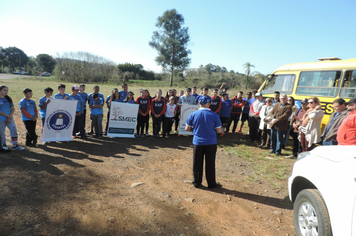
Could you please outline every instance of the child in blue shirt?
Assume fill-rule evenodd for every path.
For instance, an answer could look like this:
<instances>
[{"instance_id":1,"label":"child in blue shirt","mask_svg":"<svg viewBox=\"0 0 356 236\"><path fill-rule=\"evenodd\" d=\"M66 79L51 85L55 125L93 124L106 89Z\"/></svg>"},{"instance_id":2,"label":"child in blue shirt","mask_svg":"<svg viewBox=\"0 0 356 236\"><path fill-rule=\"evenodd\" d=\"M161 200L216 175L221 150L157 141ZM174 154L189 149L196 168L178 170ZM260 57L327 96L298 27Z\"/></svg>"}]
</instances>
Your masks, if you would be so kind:
<instances>
[{"instance_id":1,"label":"child in blue shirt","mask_svg":"<svg viewBox=\"0 0 356 236\"><path fill-rule=\"evenodd\" d=\"M35 147L37 146L36 124L36 121L38 117L38 112L36 107L36 103L32 100L30 99L32 96L32 90L26 87L23 91L25 97L19 101L19 106L21 110L21 116L22 120L24 123L27 130L26 137L26 146Z\"/></svg>"},{"instance_id":2,"label":"child in blue shirt","mask_svg":"<svg viewBox=\"0 0 356 236\"><path fill-rule=\"evenodd\" d=\"M88 99L88 95L85 91L85 84L81 84L79 87L79 93L77 93L81 96L84 103L84 110L83 115L84 123L83 125L85 129L86 119L86 106ZM85 132L84 133L85 135Z\"/></svg>"},{"instance_id":3,"label":"child in blue shirt","mask_svg":"<svg viewBox=\"0 0 356 236\"><path fill-rule=\"evenodd\" d=\"M228 98L226 93L222 93L221 95L222 99L222 103L221 110L220 119L222 126L222 134L219 136L224 136L225 132L224 130L225 130L229 121L231 113L232 107L232 101L229 99Z\"/></svg>"},{"instance_id":4,"label":"child in blue shirt","mask_svg":"<svg viewBox=\"0 0 356 236\"><path fill-rule=\"evenodd\" d=\"M77 134L81 136L81 138L86 138L84 128L84 108L85 104L82 98L79 94L79 88L77 85L73 85L75 86L72 86L72 94L69 95L69 99L67 100L77 100L76 114L75 118L74 127L72 132L72 136L75 137Z\"/></svg>"},{"instance_id":5,"label":"child in blue shirt","mask_svg":"<svg viewBox=\"0 0 356 236\"><path fill-rule=\"evenodd\" d=\"M41 97L39 100L39 105L40 109L39 111L42 121L42 127L43 129L44 125L46 114L47 106L50 102L52 98L51 97L53 93L53 89L49 87L48 87L44 89L45 96Z\"/></svg>"},{"instance_id":6,"label":"child in blue shirt","mask_svg":"<svg viewBox=\"0 0 356 236\"><path fill-rule=\"evenodd\" d=\"M88 104L90 104L90 102L92 99L94 94L98 94L99 98L102 98L103 103L101 104L104 105L104 103L105 99L103 94L98 92L100 91L100 89L98 85L94 85L96 86L93 86L93 92L88 95ZM93 134L94 132L94 128L93 121L91 121L91 128L89 132L89 134ZM90 116L90 119L92 119L92 116Z\"/></svg>"},{"instance_id":7,"label":"child in blue shirt","mask_svg":"<svg viewBox=\"0 0 356 236\"><path fill-rule=\"evenodd\" d=\"M93 125L95 128L95 133L97 138L101 138L103 134L102 133L102 128L103 110L103 99L96 93L94 93L91 100L90 101L89 106L91 110L91 116L93 124Z\"/></svg>"},{"instance_id":8,"label":"child in blue shirt","mask_svg":"<svg viewBox=\"0 0 356 236\"><path fill-rule=\"evenodd\" d=\"M130 103L135 104L136 102L134 98L134 93L131 91L129 91L124 101L126 103Z\"/></svg>"},{"instance_id":9,"label":"child in blue shirt","mask_svg":"<svg viewBox=\"0 0 356 236\"><path fill-rule=\"evenodd\" d=\"M12 99L7 95L8 93L8 87L4 85L1 85L0 88L0 135L1 145L0 149L5 151L9 150L9 149L6 144L6 140L5 131L6 127L8 127L13 145L12 151L13 150L24 150L24 148L19 146L18 145L18 136L16 126L13 118L13 114L15 110L14 107Z\"/></svg>"},{"instance_id":10,"label":"child in blue shirt","mask_svg":"<svg viewBox=\"0 0 356 236\"><path fill-rule=\"evenodd\" d=\"M54 97L56 99L63 99L65 100L69 98L69 94L65 93L65 88L66 88L65 84L60 84L59 83L58 88L59 93L55 94Z\"/></svg>"}]
</instances>

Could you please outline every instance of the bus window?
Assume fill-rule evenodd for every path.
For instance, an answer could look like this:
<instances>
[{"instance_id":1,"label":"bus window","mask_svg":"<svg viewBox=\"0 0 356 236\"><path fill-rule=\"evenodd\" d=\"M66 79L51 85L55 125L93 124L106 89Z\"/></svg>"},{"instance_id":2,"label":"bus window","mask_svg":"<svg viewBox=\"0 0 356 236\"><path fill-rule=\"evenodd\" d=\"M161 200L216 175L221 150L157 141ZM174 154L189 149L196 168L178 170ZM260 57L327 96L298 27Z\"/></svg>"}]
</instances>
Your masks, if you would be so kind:
<instances>
[{"instance_id":1,"label":"bus window","mask_svg":"<svg viewBox=\"0 0 356 236\"><path fill-rule=\"evenodd\" d=\"M340 95L338 95L342 98L355 98L356 96L356 70L352 71L346 71L341 90L340 91Z\"/></svg>"},{"instance_id":2,"label":"bus window","mask_svg":"<svg viewBox=\"0 0 356 236\"><path fill-rule=\"evenodd\" d=\"M294 86L295 78L296 77L293 73L292 75L273 75L272 78L270 78L263 88L261 92L263 94L272 94L276 91L278 91L282 94L291 94Z\"/></svg>"},{"instance_id":3,"label":"bus window","mask_svg":"<svg viewBox=\"0 0 356 236\"><path fill-rule=\"evenodd\" d=\"M339 83L341 74L341 71L313 71L309 72L302 72L300 73L298 85L296 91L296 95L306 95L315 96L332 97L336 97L338 90Z\"/></svg>"}]
</instances>

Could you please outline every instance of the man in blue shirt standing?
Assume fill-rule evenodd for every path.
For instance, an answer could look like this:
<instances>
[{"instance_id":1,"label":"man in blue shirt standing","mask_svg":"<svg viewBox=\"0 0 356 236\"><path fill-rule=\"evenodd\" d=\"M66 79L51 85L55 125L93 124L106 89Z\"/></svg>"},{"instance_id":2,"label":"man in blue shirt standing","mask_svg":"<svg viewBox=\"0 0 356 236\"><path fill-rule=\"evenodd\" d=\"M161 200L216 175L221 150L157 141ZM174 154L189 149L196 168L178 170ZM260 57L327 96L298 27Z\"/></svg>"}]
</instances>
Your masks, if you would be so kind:
<instances>
[{"instance_id":1,"label":"man in blue shirt standing","mask_svg":"<svg viewBox=\"0 0 356 236\"><path fill-rule=\"evenodd\" d=\"M198 100L200 107L198 111L194 112L188 117L185 130L193 132L193 171L194 179L192 183L197 188L201 187L203 172L203 162L205 156L206 176L207 181L208 185L208 188L212 188L221 187L221 185L216 182L215 173L215 160L217 148L217 143L216 134L220 134L222 130L220 120L217 114L213 112L209 109L211 98L207 96L201 96Z\"/></svg>"},{"instance_id":2,"label":"man in blue shirt standing","mask_svg":"<svg viewBox=\"0 0 356 236\"><path fill-rule=\"evenodd\" d=\"M120 101L123 102L124 102L128 93L128 85L126 84L122 84L122 90L119 91L120 95Z\"/></svg>"},{"instance_id":3,"label":"man in blue shirt standing","mask_svg":"<svg viewBox=\"0 0 356 236\"><path fill-rule=\"evenodd\" d=\"M85 104L82 98L79 94L79 88L77 85L73 85L75 86L72 86L72 92L69 96L68 100L77 100L76 114L75 118L74 127L72 133L74 139L77 133L82 137L80 138L86 138L85 134L84 125L84 108Z\"/></svg>"}]
</instances>

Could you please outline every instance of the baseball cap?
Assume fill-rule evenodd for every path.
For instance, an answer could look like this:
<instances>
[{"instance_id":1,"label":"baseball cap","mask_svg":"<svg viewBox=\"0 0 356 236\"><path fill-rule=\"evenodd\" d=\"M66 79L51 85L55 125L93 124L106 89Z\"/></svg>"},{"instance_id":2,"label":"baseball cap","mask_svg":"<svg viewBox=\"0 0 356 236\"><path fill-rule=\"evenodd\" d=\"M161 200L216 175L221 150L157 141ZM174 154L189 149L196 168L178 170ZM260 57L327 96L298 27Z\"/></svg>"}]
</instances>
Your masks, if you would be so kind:
<instances>
[{"instance_id":1,"label":"baseball cap","mask_svg":"<svg viewBox=\"0 0 356 236\"><path fill-rule=\"evenodd\" d=\"M308 99L306 98L305 98L301 100L301 103L308 103Z\"/></svg>"},{"instance_id":2,"label":"baseball cap","mask_svg":"<svg viewBox=\"0 0 356 236\"><path fill-rule=\"evenodd\" d=\"M347 103L349 104L352 103L356 103L356 98L354 98L350 99L351 100Z\"/></svg>"},{"instance_id":3,"label":"baseball cap","mask_svg":"<svg viewBox=\"0 0 356 236\"><path fill-rule=\"evenodd\" d=\"M75 86L72 86L72 91L79 91L79 87L77 85L73 85Z\"/></svg>"},{"instance_id":4,"label":"baseball cap","mask_svg":"<svg viewBox=\"0 0 356 236\"><path fill-rule=\"evenodd\" d=\"M188 92L191 92L191 88L186 88L187 93Z\"/></svg>"},{"instance_id":5,"label":"baseball cap","mask_svg":"<svg viewBox=\"0 0 356 236\"><path fill-rule=\"evenodd\" d=\"M199 104L204 105L211 102L211 101L210 97L206 96L200 96L198 100Z\"/></svg>"},{"instance_id":6,"label":"baseball cap","mask_svg":"<svg viewBox=\"0 0 356 236\"><path fill-rule=\"evenodd\" d=\"M252 95L252 93L251 92L247 92L247 95Z\"/></svg>"},{"instance_id":7,"label":"baseball cap","mask_svg":"<svg viewBox=\"0 0 356 236\"><path fill-rule=\"evenodd\" d=\"M255 97L260 96L262 96L262 93L257 93L256 92Z\"/></svg>"}]
</instances>

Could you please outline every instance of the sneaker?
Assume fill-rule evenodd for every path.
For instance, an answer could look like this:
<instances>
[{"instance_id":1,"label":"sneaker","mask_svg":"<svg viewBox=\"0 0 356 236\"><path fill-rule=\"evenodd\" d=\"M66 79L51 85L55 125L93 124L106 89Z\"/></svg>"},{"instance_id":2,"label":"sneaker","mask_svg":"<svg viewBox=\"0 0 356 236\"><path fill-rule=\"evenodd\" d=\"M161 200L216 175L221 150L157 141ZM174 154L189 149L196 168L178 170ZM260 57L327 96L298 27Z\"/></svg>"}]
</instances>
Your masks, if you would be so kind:
<instances>
[{"instance_id":1,"label":"sneaker","mask_svg":"<svg viewBox=\"0 0 356 236\"><path fill-rule=\"evenodd\" d=\"M12 150L24 150L25 148L17 145L15 146L13 146Z\"/></svg>"},{"instance_id":2,"label":"sneaker","mask_svg":"<svg viewBox=\"0 0 356 236\"><path fill-rule=\"evenodd\" d=\"M144 135L149 136L149 134L147 133Z\"/></svg>"},{"instance_id":3,"label":"sneaker","mask_svg":"<svg viewBox=\"0 0 356 236\"><path fill-rule=\"evenodd\" d=\"M105 130L103 133L103 135L107 135L107 131Z\"/></svg>"},{"instance_id":4,"label":"sneaker","mask_svg":"<svg viewBox=\"0 0 356 236\"><path fill-rule=\"evenodd\" d=\"M146 136L145 134L141 134L142 139L143 137L147 137Z\"/></svg>"},{"instance_id":5,"label":"sneaker","mask_svg":"<svg viewBox=\"0 0 356 236\"><path fill-rule=\"evenodd\" d=\"M10 150L9 149L5 143L2 147L2 149L6 150Z\"/></svg>"}]
</instances>

